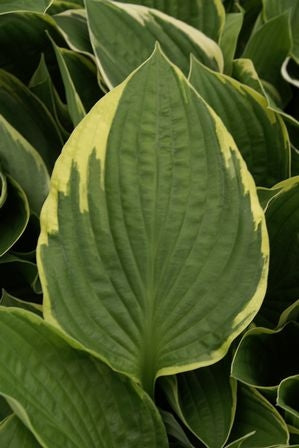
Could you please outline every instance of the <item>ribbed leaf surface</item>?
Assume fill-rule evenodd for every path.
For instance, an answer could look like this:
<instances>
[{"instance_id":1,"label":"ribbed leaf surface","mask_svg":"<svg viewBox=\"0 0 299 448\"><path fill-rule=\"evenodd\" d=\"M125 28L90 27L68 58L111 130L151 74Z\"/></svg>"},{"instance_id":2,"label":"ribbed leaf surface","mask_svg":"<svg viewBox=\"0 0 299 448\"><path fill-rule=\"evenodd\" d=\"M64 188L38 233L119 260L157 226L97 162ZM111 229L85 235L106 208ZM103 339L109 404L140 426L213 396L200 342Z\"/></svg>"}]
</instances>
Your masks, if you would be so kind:
<instances>
[{"instance_id":1,"label":"ribbed leaf surface","mask_svg":"<svg viewBox=\"0 0 299 448\"><path fill-rule=\"evenodd\" d=\"M42 233L39 243L39 267L45 295L45 318L60 326L116 369L141 381L147 390L152 390L155 377L179 372L214 363L224 355L231 341L248 325L260 306L265 290L267 270L268 244L263 215L258 202L253 181L230 136L219 119L198 95L181 73L157 49L150 59L122 84L102 99L76 128L56 165L51 191L41 216ZM244 262L247 268L239 271Z\"/></svg>"}]
</instances>

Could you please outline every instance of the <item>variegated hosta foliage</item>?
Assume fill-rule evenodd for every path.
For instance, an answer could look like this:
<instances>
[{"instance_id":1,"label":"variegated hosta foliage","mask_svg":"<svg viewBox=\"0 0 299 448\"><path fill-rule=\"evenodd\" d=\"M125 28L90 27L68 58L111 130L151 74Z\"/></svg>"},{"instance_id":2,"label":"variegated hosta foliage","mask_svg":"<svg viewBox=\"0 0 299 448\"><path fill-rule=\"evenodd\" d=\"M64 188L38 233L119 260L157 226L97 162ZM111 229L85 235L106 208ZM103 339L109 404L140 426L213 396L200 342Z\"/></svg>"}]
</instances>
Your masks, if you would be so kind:
<instances>
[{"instance_id":1,"label":"variegated hosta foliage","mask_svg":"<svg viewBox=\"0 0 299 448\"><path fill-rule=\"evenodd\" d=\"M299 0L142 0L113 2L109 0L1 0L0 5L0 249L0 448L272 448L299 447L299 141L298 120Z\"/></svg>"}]
</instances>

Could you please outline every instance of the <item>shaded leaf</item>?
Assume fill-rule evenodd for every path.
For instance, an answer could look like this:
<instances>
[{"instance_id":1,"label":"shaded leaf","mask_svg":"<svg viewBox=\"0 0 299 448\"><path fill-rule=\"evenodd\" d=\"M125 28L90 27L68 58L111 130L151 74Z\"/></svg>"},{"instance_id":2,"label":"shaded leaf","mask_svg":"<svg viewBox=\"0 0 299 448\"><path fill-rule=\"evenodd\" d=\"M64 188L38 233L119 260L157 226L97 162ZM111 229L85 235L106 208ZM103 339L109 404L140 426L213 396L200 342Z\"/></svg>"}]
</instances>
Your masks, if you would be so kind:
<instances>
[{"instance_id":1,"label":"shaded leaf","mask_svg":"<svg viewBox=\"0 0 299 448\"><path fill-rule=\"evenodd\" d=\"M83 6L72 1L58 0L54 0L50 7L48 8L47 13L48 14L53 15L58 14L67 10L79 9Z\"/></svg>"},{"instance_id":2,"label":"shaded leaf","mask_svg":"<svg viewBox=\"0 0 299 448\"><path fill-rule=\"evenodd\" d=\"M0 396L0 422L5 418L11 414L12 413L11 409L7 403L4 397Z\"/></svg>"},{"instance_id":3,"label":"shaded leaf","mask_svg":"<svg viewBox=\"0 0 299 448\"><path fill-rule=\"evenodd\" d=\"M256 431L253 435L245 440L241 445L242 448L264 448L279 444L287 444L289 439L287 427L281 416L273 406L257 391L251 388L241 385L238 388L237 408L235 420L231 435L231 439L237 438L252 431Z\"/></svg>"},{"instance_id":4,"label":"shaded leaf","mask_svg":"<svg viewBox=\"0 0 299 448\"><path fill-rule=\"evenodd\" d=\"M258 186L271 186L278 181L287 178L289 174L290 145L286 128L281 118L276 114L267 108L267 102L260 94L247 86L225 75L212 71L192 58L191 68L189 77L190 81L197 91L208 103L220 117L229 131L232 135Z\"/></svg>"},{"instance_id":5,"label":"shaded leaf","mask_svg":"<svg viewBox=\"0 0 299 448\"><path fill-rule=\"evenodd\" d=\"M234 358L232 365L232 373L233 377L249 385L261 388L276 389L282 380L297 373L299 366L298 357L293 355L298 353L299 345L299 325L293 322L291 322L279 330L271 330L263 328L253 328L246 333L241 341Z\"/></svg>"},{"instance_id":6,"label":"shaded leaf","mask_svg":"<svg viewBox=\"0 0 299 448\"><path fill-rule=\"evenodd\" d=\"M167 56L187 74L189 69L190 56L191 52L201 61L212 68L222 70L223 60L221 50L215 42L194 28L157 10L138 5L118 3L107 0L87 0L86 4L89 30L93 49L96 56L99 69L108 87L112 88L121 82L146 59L150 56L156 41L160 43Z\"/></svg>"},{"instance_id":7,"label":"shaded leaf","mask_svg":"<svg viewBox=\"0 0 299 448\"><path fill-rule=\"evenodd\" d=\"M101 100L76 128L56 165L50 194L42 212L38 259L44 297L46 319L61 327L115 369L133 377L152 393L155 378L212 364L223 357L232 341L250 322L259 308L265 292L267 271L268 249L263 213L258 203L254 183L232 139L219 119L198 95L178 69L167 60L157 47L152 56L122 84ZM239 266L245 262L247 271L240 272Z\"/></svg>"},{"instance_id":8,"label":"shaded leaf","mask_svg":"<svg viewBox=\"0 0 299 448\"><path fill-rule=\"evenodd\" d=\"M31 93L27 87L12 75L0 69L0 112L7 121L38 151L50 171L62 147L62 141L58 130L54 121L49 112L37 97Z\"/></svg>"},{"instance_id":9,"label":"shaded leaf","mask_svg":"<svg viewBox=\"0 0 299 448\"><path fill-rule=\"evenodd\" d=\"M0 424L0 446L7 448L37 448L42 447L37 441L32 434L21 421L21 420L14 415L11 415L5 420Z\"/></svg>"},{"instance_id":10,"label":"shaded leaf","mask_svg":"<svg viewBox=\"0 0 299 448\"><path fill-rule=\"evenodd\" d=\"M297 300L289 306L286 310L284 310L280 317L279 321L278 326L279 327L290 321L295 321L299 323L299 300Z\"/></svg>"},{"instance_id":11,"label":"shaded leaf","mask_svg":"<svg viewBox=\"0 0 299 448\"><path fill-rule=\"evenodd\" d=\"M271 252L267 292L266 296L256 320L259 325L274 327L278 324L281 313L293 303L299 296L299 273L298 269L299 257L299 241L298 237L299 227L299 176L289 179L274 186L273 190L281 189L279 194L275 195L269 204L266 213L266 219L270 242L270 254Z\"/></svg>"},{"instance_id":12,"label":"shaded leaf","mask_svg":"<svg viewBox=\"0 0 299 448\"><path fill-rule=\"evenodd\" d=\"M42 13L46 11L49 7L51 4L53 0L1 0L0 7L0 14L7 13L7 12L24 11L40 12Z\"/></svg>"},{"instance_id":13,"label":"shaded leaf","mask_svg":"<svg viewBox=\"0 0 299 448\"><path fill-rule=\"evenodd\" d=\"M285 379L280 383L278 390L277 403L279 406L295 416L299 420L299 374Z\"/></svg>"},{"instance_id":14,"label":"shaded leaf","mask_svg":"<svg viewBox=\"0 0 299 448\"><path fill-rule=\"evenodd\" d=\"M36 314L40 316L42 316L42 306L38 304L23 300L17 298L11 295L4 290L2 290L2 295L0 299L0 306L19 308L27 310Z\"/></svg>"},{"instance_id":15,"label":"shaded leaf","mask_svg":"<svg viewBox=\"0 0 299 448\"><path fill-rule=\"evenodd\" d=\"M25 193L32 211L39 215L41 207L48 193L49 187L49 175L46 167L38 152L7 122L3 116L0 116L0 161L2 168L14 178L22 188Z\"/></svg>"},{"instance_id":16,"label":"shaded leaf","mask_svg":"<svg viewBox=\"0 0 299 448\"><path fill-rule=\"evenodd\" d=\"M236 405L236 382L230 378L230 357L225 357L224 359L212 366L177 375L176 377L166 377L162 382L163 388L173 409L186 426L209 448L219 448L223 447L229 435L233 423Z\"/></svg>"},{"instance_id":17,"label":"shaded leaf","mask_svg":"<svg viewBox=\"0 0 299 448\"><path fill-rule=\"evenodd\" d=\"M169 412L160 410L160 413L167 432L168 436L170 440L170 447L171 445L172 447L171 442L174 438L174 442L175 446L177 446L181 448L195 448L188 439L183 429L173 415Z\"/></svg>"},{"instance_id":18,"label":"shaded leaf","mask_svg":"<svg viewBox=\"0 0 299 448\"><path fill-rule=\"evenodd\" d=\"M3 181L4 178L2 173L2 185L4 181L7 189L7 195L6 199L2 204L0 210L0 257L2 257L15 243L20 237L24 231L28 222L30 213L27 199L25 194L19 185L13 178L6 176L6 180Z\"/></svg>"},{"instance_id":19,"label":"shaded leaf","mask_svg":"<svg viewBox=\"0 0 299 448\"><path fill-rule=\"evenodd\" d=\"M86 353L76 350L70 346L60 333L54 330L40 318L26 311L6 308L0 308L0 337L7 342L1 348L0 359L2 367L0 373L0 393L5 395L15 413L31 431L42 445L54 448L88 448L92 447L105 448L134 448L138 446L146 448L166 448L167 444L165 431L159 413L145 393L127 379L113 372L109 368Z\"/></svg>"},{"instance_id":20,"label":"shaded leaf","mask_svg":"<svg viewBox=\"0 0 299 448\"><path fill-rule=\"evenodd\" d=\"M90 41L87 24L86 11L83 9L78 9L64 12L54 16L53 18L55 21L66 41L72 50L87 54L88 55L93 55L92 47Z\"/></svg>"}]
</instances>

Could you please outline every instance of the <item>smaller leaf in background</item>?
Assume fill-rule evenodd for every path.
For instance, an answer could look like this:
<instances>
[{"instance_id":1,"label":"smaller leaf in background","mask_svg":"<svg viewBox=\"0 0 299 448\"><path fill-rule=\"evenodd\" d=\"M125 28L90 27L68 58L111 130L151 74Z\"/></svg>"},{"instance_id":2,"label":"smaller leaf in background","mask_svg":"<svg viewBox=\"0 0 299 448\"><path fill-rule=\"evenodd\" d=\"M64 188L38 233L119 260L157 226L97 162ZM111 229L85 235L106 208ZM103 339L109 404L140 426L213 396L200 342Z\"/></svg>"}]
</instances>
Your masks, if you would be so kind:
<instances>
[{"instance_id":1,"label":"smaller leaf in background","mask_svg":"<svg viewBox=\"0 0 299 448\"><path fill-rule=\"evenodd\" d=\"M113 88L121 82L134 70L148 58L152 52L156 41L160 43L165 54L186 74L188 73L190 56L191 52L205 64L217 70L223 70L223 58L221 50L215 42L199 31L183 22L154 9L138 5L118 3L114 3L107 0L87 0L86 5L89 30L92 44L100 72L109 88Z\"/></svg>"},{"instance_id":2,"label":"smaller leaf in background","mask_svg":"<svg viewBox=\"0 0 299 448\"><path fill-rule=\"evenodd\" d=\"M0 375L0 393L4 395L16 414L38 439L43 446L76 448L120 448L167 448L166 432L157 408L146 394L127 378L114 372L101 362L93 358L88 353L73 349L62 334L34 314L26 311L0 307L0 339L5 341L1 348L0 355L1 370Z\"/></svg>"},{"instance_id":3,"label":"smaller leaf in background","mask_svg":"<svg viewBox=\"0 0 299 448\"><path fill-rule=\"evenodd\" d=\"M63 12L67 10L80 9L82 8L82 5L76 3L71 0L70 1L64 0L53 0L50 6L47 10L47 14L52 15L58 14Z\"/></svg>"},{"instance_id":4,"label":"smaller leaf in background","mask_svg":"<svg viewBox=\"0 0 299 448\"><path fill-rule=\"evenodd\" d=\"M297 128L299 124L298 120L293 116L281 109L282 103L281 97L279 93L273 85L264 81L261 81L256 71L252 61L249 59L243 58L233 60L233 70L232 74L233 78L234 78L242 83L247 85L255 90L265 97L268 103L268 108L282 116L287 122L291 124Z\"/></svg>"},{"instance_id":5,"label":"smaller leaf in background","mask_svg":"<svg viewBox=\"0 0 299 448\"><path fill-rule=\"evenodd\" d=\"M73 129L66 105L62 101L53 83L47 67L44 55L42 54L39 64L32 76L28 86L31 92L41 100L51 114L58 126L63 139L66 140L69 135L69 131Z\"/></svg>"},{"instance_id":6,"label":"smaller leaf in background","mask_svg":"<svg viewBox=\"0 0 299 448\"><path fill-rule=\"evenodd\" d=\"M254 328L250 330L245 334L240 343L236 352L232 365L232 376L237 379L248 385L271 390L276 390L282 380L298 373L299 365L299 360L297 355L299 351L299 325L293 322L290 322L282 328L278 330L272 330L264 328Z\"/></svg>"},{"instance_id":7,"label":"smaller leaf in background","mask_svg":"<svg viewBox=\"0 0 299 448\"><path fill-rule=\"evenodd\" d=\"M34 290L38 277L36 263L11 254L6 254L0 258L0 289L4 289L12 295L26 301L39 302L41 301L41 296L37 293Z\"/></svg>"},{"instance_id":8,"label":"smaller leaf in background","mask_svg":"<svg viewBox=\"0 0 299 448\"><path fill-rule=\"evenodd\" d=\"M256 431L253 431L241 437L234 441L229 443L225 448L242 448L243 444L248 439L254 435Z\"/></svg>"},{"instance_id":9,"label":"smaller leaf in background","mask_svg":"<svg viewBox=\"0 0 299 448\"><path fill-rule=\"evenodd\" d=\"M56 160L60 152L63 143L59 131L55 122L48 110L40 100L21 82L15 77L4 70L0 70L0 114L39 152L47 167L51 171Z\"/></svg>"},{"instance_id":10,"label":"smaller leaf in background","mask_svg":"<svg viewBox=\"0 0 299 448\"><path fill-rule=\"evenodd\" d=\"M195 436L209 448L219 448L223 447L229 435L234 419L236 404L236 381L230 377L230 371L231 357L227 356L219 362L211 366L202 368L175 376L162 378L160 382L171 406L181 420Z\"/></svg>"},{"instance_id":11,"label":"smaller leaf in background","mask_svg":"<svg viewBox=\"0 0 299 448\"><path fill-rule=\"evenodd\" d=\"M279 444L287 444L289 440L289 435L287 426L275 407L268 402L259 392L252 388L247 387L243 385L238 386L236 415L230 438L232 440L254 431L256 432L241 444L241 448L265 448Z\"/></svg>"},{"instance_id":12,"label":"smaller leaf in background","mask_svg":"<svg viewBox=\"0 0 299 448\"><path fill-rule=\"evenodd\" d=\"M160 413L168 435L170 447L174 446L180 448L195 448L191 443L187 437L183 429L179 423L171 413L166 411L160 410Z\"/></svg>"},{"instance_id":13,"label":"smaller leaf in background","mask_svg":"<svg viewBox=\"0 0 299 448\"><path fill-rule=\"evenodd\" d=\"M5 398L0 395L0 423L1 425L1 421L7 417L7 416L11 415L12 411L10 407L5 399Z\"/></svg>"},{"instance_id":14,"label":"smaller leaf in background","mask_svg":"<svg viewBox=\"0 0 299 448\"><path fill-rule=\"evenodd\" d=\"M292 321L298 322L299 324L299 299L293 303L281 314L280 319L278 324L278 328L285 324L286 323Z\"/></svg>"},{"instance_id":15,"label":"smaller leaf in background","mask_svg":"<svg viewBox=\"0 0 299 448\"><path fill-rule=\"evenodd\" d=\"M38 217L43 203L48 193L50 180L47 169L39 153L30 145L26 139L7 122L3 116L0 116L0 162L3 170L14 178L24 191L28 200L31 209Z\"/></svg>"},{"instance_id":16,"label":"smaller leaf in background","mask_svg":"<svg viewBox=\"0 0 299 448\"><path fill-rule=\"evenodd\" d=\"M28 222L30 213L28 201L24 192L17 182L9 176L4 176L4 174L0 172L1 177L0 194L0 257L2 257L15 243L20 237L24 231ZM3 199L3 191L6 190L5 195L5 199Z\"/></svg>"},{"instance_id":17,"label":"smaller leaf in background","mask_svg":"<svg viewBox=\"0 0 299 448\"><path fill-rule=\"evenodd\" d=\"M13 414L0 423L0 446L4 448L41 448L41 445L37 441L32 434L16 415Z\"/></svg>"},{"instance_id":18,"label":"smaller leaf in background","mask_svg":"<svg viewBox=\"0 0 299 448\"><path fill-rule=\"evenodd\" d=\"M87 58L70 50L59 48L52 39L51 39L55 52L63 81L69 113L72 119L74 126L78 124L95 103L99 100L102 95L102 93L97 82L96 66Z\"/></svg>"},{"instance_id":19,"label":"smaller leaf in background","mask_svg":"<svg viewBox=\"0 0 299 448\"><path fill-rule=\"evenodd\" d=\"M278 388L277 403L279 406L295 416L296 419L299 419L299 374L291 377L284 379L280 384Z\"/></svg>"},{"instance_id":20,"label":"smaller leaf in background","mask_svg":"<svg viewBox=\"0 0 299 448\"><path fill-rule=\"evenodd\" d=\"M2 290L2 295L0 298L0 306L19 308L32 312L42 317L42 306L38 304L23 300L17 298L8 293L4 290Z\"/></svg>"},{"instance_id":21,"label":"smaller leaf in background","mask_svg":"<svg viewBox=\"0 0 299 448\"><path fill-rule=\"evenodd\" d=\"M57 15L53 16L53 18L69 46L72 50L77 51L90 56L94 57L89 35L87 23L86 9L77 9L73 10L66 11Z\"/></svg>"},{"instance_id":22,"label":"smaller leaf in background","mask_svg":"<svg viewBox=\"0 0 299 448\"><path fill-rule=\"evenodd\" d=\"M299 67L290 57L286 58L282 66L281 71L283 78L288 82L296 87L299 87L299 75L298 71L299 71L298 67Z\"/></svg>"},{"instance_id":23,"label":"smaller leaf in background","mask_svg":"<svg viewBox=\"0 0 299 448\"><path fill-rule=\"evenodd\" d=\"M17 241L12 250L11 253L16 256L29 261L35 261L35 253L36 249L37 241L40 231L40 227L39 216L33 213L31 213L28 223L25 230L19 240Z\"/></svg>"},{"instance_id":24,"label":"smaller leaf in background","mask_svg":"<svg viewBox=\"0 0 299 448\"><path fill-rule=\"evenodd\" d=\"M298 237L299 227L299 176L284 181L274 186L271 190L275 193L280 189L279 193L274 195L266 210L266 220L269 237L271 254L270 261L267 292L260 310L256 318L256 323L260 326L266 326L272 328L276 327L280 318L281 313L290 306L299 298L299 273L298 269L299 259L299 241Z\"/></svg>"},{"instance_id":25,"label":"smaller leaf in background","mask_svg":"<svg viewBox=\"0 0 299 448\"><path fill-rule=\"evenodd\" d=\"M218 42L224 27L225 17L225 11L221 0L208 0L210 1L202 0L173 0L166 2L163 0L121 0L121 3L132 3L141 5L159 10L184 22L203 32L207 36Z\"/></svg>"},{"instance_id":26,"label":"smaller leaf in background","mask_svg":"<svg viewBox=\"0 0 299 448\"><path fill-rule=\"evenodd\" d=\"M192 57L189 80L198 92L220 117L228 130L232 135L254 178L257 185L262 186L271 186L280 180L287 178L289 174L290 145L286 128L281 118L267 107L267 102L260 94L249 87L225 75L212 71Z\"/></svg>"},{"instance_id":27,"label":"smaller leaf in background","mask_svg":"<svg viewBox=\"0 0 299 448\"><path fill-rule=\"evenodd\" d=\"M251 59L260 78L271 83L283 94L286 88L283 80L281 76L281 68L284 61L288 55L291 47L291 38L289 26L289 16L287 12L270 20L263 25L254 33L251 36L241 57ZM288 98L287 97L282 99L287 102Z\"/></svg>"},{"instance_id":28,"label":"smaller leaf in background","mask_svg":"<svg viewBox=\"0 0 299 448\"><path fill-rule=\"evenodd\" d=\"M232 65L235 54L239 33L241 29L243 21L243 13L232 13L226 14L225 24L223 32L222 32L219 44L221 49L223 53L224 63L224 72L230 76L232 72Z\"/></svg>"},{"instance_id":29,"label":"smaller leaf in background","mask_svg":"<svg viewBox=\"0 0 299 448\"><path fill-rule=\"evenodd\" d=\"M272 18L280 15L285 12L288 12L290 16L290 21L292 40L292 45L291 52L294 58L299 62L299 0L263 0L263 9L264 19L268 21Z\"/></svg>"},{"instance_id":30,"label":"smaller leaf in background","mask_svg":"<svg viewBox=\"0 0 299 448\"><path fill-rule=\"evenodd\" d=\"M49 7L54 0L1 0L0 5L0 14L11 12L22 11L28 11L44 13Z\"/></svg>"},{"instance_id":31,"label":"smaller leaf in background","mask_svg":"<svg viewBox=\"0 0 299 448\"><path fill-rule=\"evenodd\" d=\"M51 75L55 76L56 67L55 66L55 55L45 31L47 30L57 44L63 46L65 43L63 38L51 16L45 14L29 12L14 12L16 13L0 14L0 68L4 69L16 76L27 85L40 60L41 54L44 53L47 63L53 72Z\"/></svg>"}]
</instances>

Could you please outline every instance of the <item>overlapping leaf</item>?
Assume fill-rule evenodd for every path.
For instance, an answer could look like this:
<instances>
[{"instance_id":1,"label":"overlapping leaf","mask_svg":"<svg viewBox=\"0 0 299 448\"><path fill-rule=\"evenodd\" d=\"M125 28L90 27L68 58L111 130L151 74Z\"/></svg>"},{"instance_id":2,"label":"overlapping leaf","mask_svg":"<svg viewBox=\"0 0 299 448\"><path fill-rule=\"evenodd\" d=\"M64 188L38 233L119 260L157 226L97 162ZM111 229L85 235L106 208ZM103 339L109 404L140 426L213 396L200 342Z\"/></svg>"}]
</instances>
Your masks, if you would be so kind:
<instances>
[{"instance_id":1,"label":"overlapping leaf","mask_svg":"<svg viewBox=\"0 0 299 448\"><path fill-rule=\"evenodd\" d=\"M41 446L37 441L32 434L21 421L15 415L11 415L0 424L0 446L7 448L40 448Z\"/></svg>"},{"instance_id":2,"label":"overlapping leaf","mask_svg":"<svg viewBox=\"0 0 299 448\"><path fill-rule=\"evenodd\" d=\"M139 446L146 448L167 448L166 437L159 413L145 393L123 377L111 371L108 367L92 358L88 354L75 350L63 338L41 319L29 312L3 307L0 311L0 338L6 343L1 347L0 358L1 365L0 378L0 393L4 394L16 414L35 436L42 446L54 448L88 448L92 447L103 448L131 448Z\"/></svg>"},{"instance_id":3,"label":"overlapping leaf","mask_svg":"<svg viewBox=\"0 0 299 448\"><path fill-rule=\"evenodd\" d=\"M86 5L89 30L93 48L100 71L108 87L112 88L121 82L147 58L149 57L156 41L159 41L167 56L187 75L189 68L189 61L191 52L205 64L216 70L222 70L223 60L221 50L215 42L196 29L157 10L138 5L118 3L107 0L87 0Z\"/></svg>"}]
</instances>

